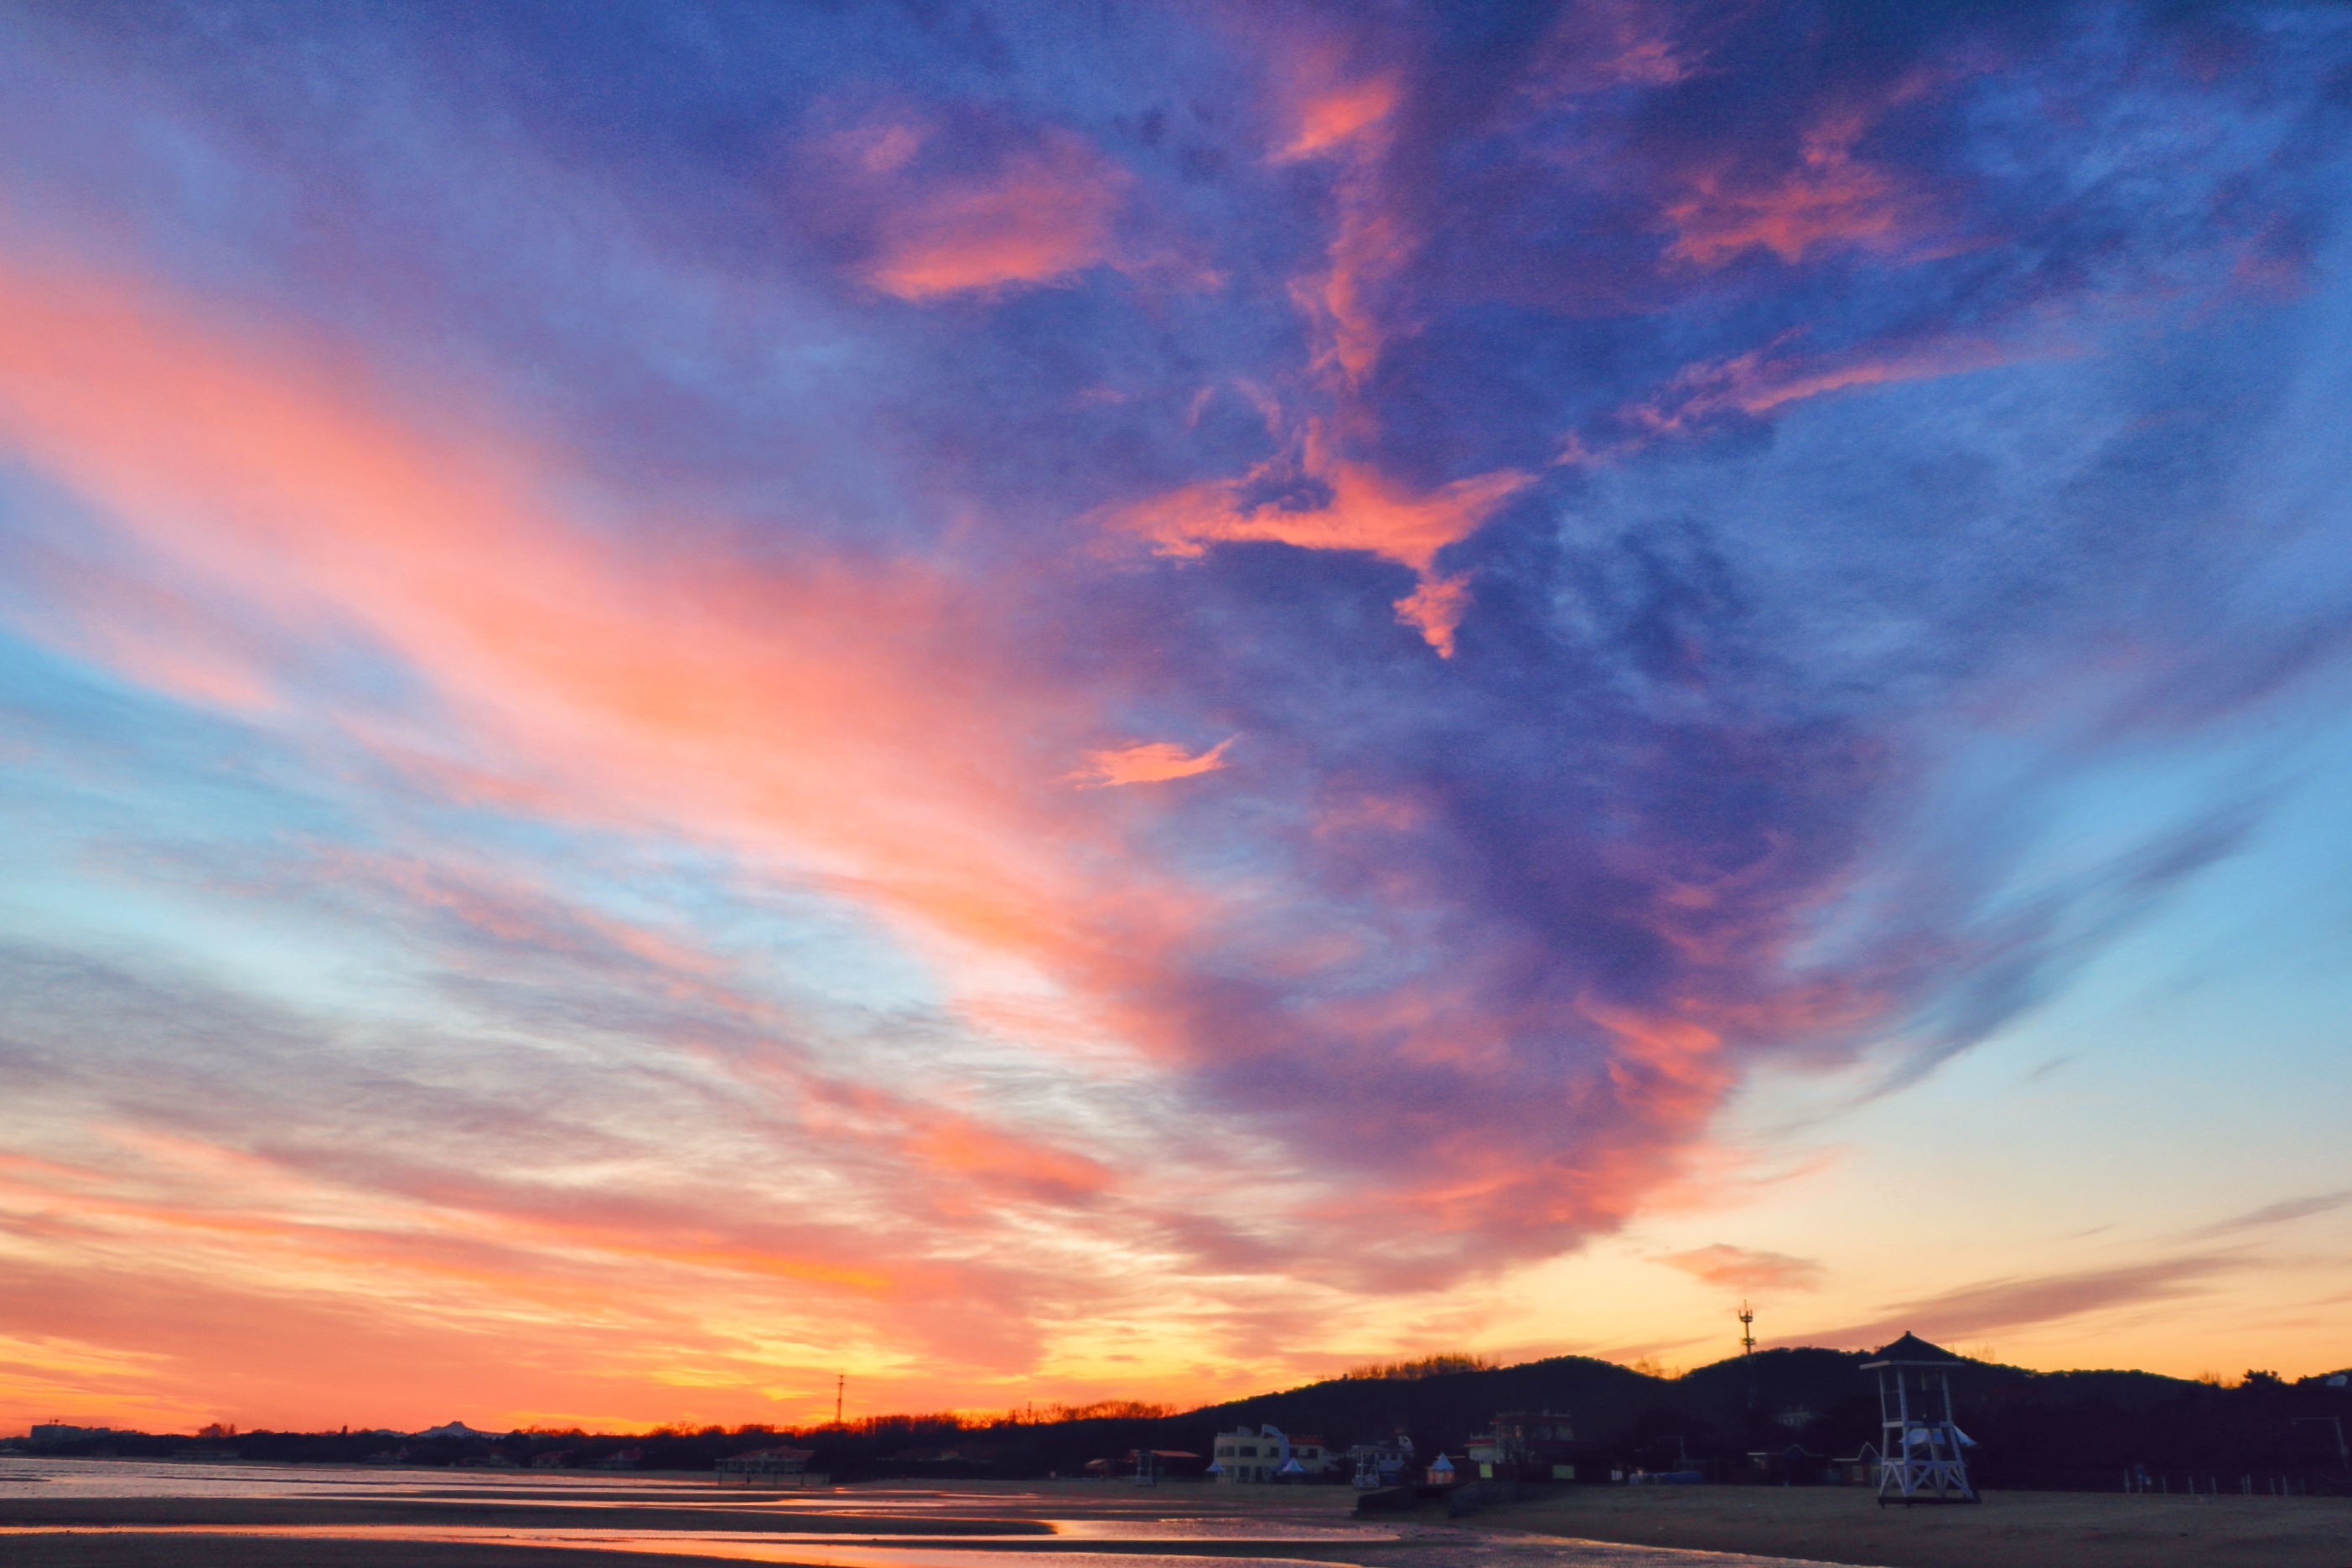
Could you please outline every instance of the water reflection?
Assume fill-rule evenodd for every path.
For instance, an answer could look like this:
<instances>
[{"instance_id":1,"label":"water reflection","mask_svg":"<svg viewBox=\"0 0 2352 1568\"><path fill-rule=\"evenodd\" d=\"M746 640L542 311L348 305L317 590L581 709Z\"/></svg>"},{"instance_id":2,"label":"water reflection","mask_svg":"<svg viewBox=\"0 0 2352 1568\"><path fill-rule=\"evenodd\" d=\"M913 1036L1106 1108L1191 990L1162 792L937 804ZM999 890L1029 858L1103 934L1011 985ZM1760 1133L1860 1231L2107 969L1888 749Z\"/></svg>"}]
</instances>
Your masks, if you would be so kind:
<instances>
[{"instance_id":1,"label":"water reflection","mask_svg":"<svg viewBox=\"0 0 2352 1568\"><path fill-rule=\"evenodd\" d=\"M1349 1519L1349 1494L1323 1489L1242 1496L1223 1488L1145 1492L1093 1484L961 1490L876 1487L768 1494L713 1487L710 1480L572 1472L532 1473L25 1458L0 1458L0 1500L34 1500L20 1518L80 1499L73 1524L0 1526L0 1536L47 1532L216 1535L367 1541L383 1543L396 1562L400 1542L457 1542L656 1553L724 1561L794 1563L808 1568L1822 1568L1795 1560L1568 1541L1420 1517L1374 1524ZM185 1500L166 1523L142 1523L104 1506L115 1500ZM384 1504L399 1514L415 1506L420 1523L385 1522ZM357 1510L367 1517L337 1523L338 1512ZM516 1524L493 1522L511 1508Z\"/></svg>"}]
</instances>

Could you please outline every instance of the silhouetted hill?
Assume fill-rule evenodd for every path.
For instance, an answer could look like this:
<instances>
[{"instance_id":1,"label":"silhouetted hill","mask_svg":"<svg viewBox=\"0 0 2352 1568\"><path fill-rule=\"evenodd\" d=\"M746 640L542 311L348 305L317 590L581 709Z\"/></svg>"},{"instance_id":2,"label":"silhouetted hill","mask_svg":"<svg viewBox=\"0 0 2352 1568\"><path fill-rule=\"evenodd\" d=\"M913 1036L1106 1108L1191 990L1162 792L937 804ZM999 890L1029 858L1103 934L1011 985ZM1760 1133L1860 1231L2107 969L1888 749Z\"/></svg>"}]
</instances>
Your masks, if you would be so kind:
<instances>
[{"instance_id":1,"label":"silhouetted hill","mask_svg":"<svg viewBox=\"0 0 2352 1568\"><path fill-rule=\"evenodd\" d=\"M1611 1427L1629 1421L1675 1385L1611 1363L1569 1355L1500 1368L1410 1378L1344 1378L1213 1406L1171 1419L1167 1426L1217 1430L1265 1424L1346 1441L1384 1437L1401 1427L1424 1449L1444 1447L1458 1451L1465 1438L1499 1411L1553 1408L1570 1411L1581 1422Z\"/></svg>"},{"instance_id":2,"label":"silhouetted hill","mask_svg":"<svg viewBox=\"0 0 2352 1568\"><path fill-rule=\"evenodd\" d=\"M1205 1407L1159 1423L1158 1444L1200 1450L1213 1431L1270 1423L1287 1431L1316 1432L1337 1445L1406 1430L1422 1448L1458 1452L1498 1411L1555 1409L1571 1416L1584 1456L1601 1470L1617 1463L1654 1469L1691 1462L1725 1479L1747 1473L1748 1454L1798 1447L1825 1458L1850 1455L1880 1437L1872 1353L1793 1348L1733 1357L1668 1380L1581 1356L1406 1379L1345 1378ZM2137 1465L2177 1479L2271 1474L2349 1479L2326 1418L2336 1416L2352 1432L2352 1390L2315 1376L2294 1385L2259 1378L2231 1389L2137 1371L2040 1372L1961 1359L1953 1378L1958 1422L1979 1444L1970 1459L1985 1485L2017 1487L2119 1488L2125 1468Z\"/></svg>"}]
</instances>

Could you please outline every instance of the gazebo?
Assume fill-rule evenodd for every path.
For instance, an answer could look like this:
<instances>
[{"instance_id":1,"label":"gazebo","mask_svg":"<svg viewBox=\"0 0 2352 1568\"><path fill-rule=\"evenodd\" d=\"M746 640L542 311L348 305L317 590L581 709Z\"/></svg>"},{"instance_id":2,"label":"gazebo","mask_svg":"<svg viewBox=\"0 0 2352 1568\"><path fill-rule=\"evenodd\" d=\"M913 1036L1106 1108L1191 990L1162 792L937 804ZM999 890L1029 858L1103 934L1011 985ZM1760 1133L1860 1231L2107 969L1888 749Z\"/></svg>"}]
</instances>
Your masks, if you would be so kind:
<instances>
[{"instance_id":1,"label":"gazebo","mask_svg":"<svg viewBox=\"0 0 2352 1568\"><path fill-rule=\"evenodd\" d=\"M1980 1502L1969 1479L1961 1448L1975 1446L1953 1419L1949 1372L1963 1364L1958 1358L1907 1332L1878 1353L1879 1358L1862 1368L1877 1374L1884 1437L1877 1502Z\"/></svg>"}]
</instances>

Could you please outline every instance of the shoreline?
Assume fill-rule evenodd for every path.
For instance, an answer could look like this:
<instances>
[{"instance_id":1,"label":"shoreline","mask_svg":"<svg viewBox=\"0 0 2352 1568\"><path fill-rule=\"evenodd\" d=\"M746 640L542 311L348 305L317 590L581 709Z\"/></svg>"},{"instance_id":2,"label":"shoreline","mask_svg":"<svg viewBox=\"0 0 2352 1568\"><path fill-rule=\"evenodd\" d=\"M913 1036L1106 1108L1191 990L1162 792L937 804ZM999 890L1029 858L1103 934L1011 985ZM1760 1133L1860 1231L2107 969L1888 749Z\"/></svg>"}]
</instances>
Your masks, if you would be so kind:
<instances>
[{"instance_id":1,"label":"shoreline","mask_svg":"<svg viewBox=\"0 0 2352 1568\"><path fill-rule=\"evenodd\" d=\"M1749 1563L1922 1568L2352 1568L2352 1499L2154 1497L2061 1492L1990 1492L1980 1507L1883 1508L1862 1488L1578 1488L1448 1519L1441 1504L1360 1521L1349 1489L1190 1487L1144 1490L1087 1482L964 1482L936 1490L881 1484L779 1495L673 1484L565 1489L520 1476L512 1488L465 1485L403 1494L0 1496L0 1557L26 1568L222 1568L318 1563L326 1568L629 1568L700 1560L947 1568L1013 1552L1069 1563L1091 1556L1299 1563L1348 1563L1359 1568L1538 1568L1632 1562L1624 1548L1732 1554Z\"/></svg>"}]
</instances>

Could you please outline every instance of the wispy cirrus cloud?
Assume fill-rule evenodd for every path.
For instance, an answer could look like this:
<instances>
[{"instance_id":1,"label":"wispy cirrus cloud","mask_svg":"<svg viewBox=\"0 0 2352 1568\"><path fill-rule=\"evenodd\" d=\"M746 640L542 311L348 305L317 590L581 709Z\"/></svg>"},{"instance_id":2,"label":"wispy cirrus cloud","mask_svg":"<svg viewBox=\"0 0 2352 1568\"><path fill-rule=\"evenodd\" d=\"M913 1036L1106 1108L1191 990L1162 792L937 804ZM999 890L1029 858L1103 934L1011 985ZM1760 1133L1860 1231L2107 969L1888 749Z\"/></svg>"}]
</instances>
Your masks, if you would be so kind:
<instances>
[{"instance_id":1,"label":"wispy cirrus cloud","mask_svg":"<svg viewBox=\"0 0 2352 1568\"><path fill-rule=\"evenodd\" d=\"M1743 1289L1816 1289L1822 1281L1824 1267L1815 1260L1777 1252L1753 1250L1719 1243L1659 1257L1656 1260L1710 1285Z\"/></svg>"},{"instance_id":2,"label":"wispy cirrus cloud","mask_svg":"<svg viewBox=\"0 0 2352 1568\"><path fill-rule=\"evenodd\" d=\"M1126 13L1076 33L1017 6L905 26L856 10L709 15L704 39L618 16L584 48L522 12L469 17L459 50L397 18L319 14L261 30L13 17L0 210L0 580L17 850L10 929L38 933L9 1034L15 1232L47 1334L136 1255L210 1293L157 1343L292 1398L230 1326L275 1287L316 1289L303 1364L330 1368L339 1312L374 1355L487 1289L564 1324L509 1406L549 1410L612 1326L588 1280L646 1278L633 1328L710 1386L787 1388L838 1353L774 1325L856 1315L855 1353L942 1401L1036 1375L1075 1389L1144 1354L1173 1386L1274 1367L1247 1314L1199 1281L1248 1275L1348 1334L1396 1304L1578 1248L1688 1181L1754 1071L1895 1057L1906 1083L2042 1003L2126 929L2252 840L2267 798L2252 783L2186 790L2050 855L2070 780L2215 735L2342 661L2328 336L2340 311L2333 37L2122 7L2099 25L1931 5L1818 31L1768 7L1598 3L1496 14ZM1949 1335L2226 1284L2195 1260L1973 1285L1895 1308ZM1669 1261L1705 1281L1806 1281L1806 1260L1710 1246ZM666 1417L654 1352L592 1401ZM789 1218L739 1206L743 1188L805 1195Z\"/></svg>"},{"instance_id":3,"label":"wispy cirrus cloud","mask_svg":"<svg viewBox=\"0 0 2352 1568\"><path fill-rule=\"evenodd\" d=\"M2190 1298L2216 1289L2241 1262L2221 1257L2190 1257L2043 1276L1990 1281L1892 1306L1883 1317L1867 1322L1808 1333L1807 1343L1872 1349L1909 1331L1941 1341L2040 1325L2096 1312Z\"/></svg>"},{"instance_id":4,"label":"wispy cirrus cloud","mask_svg":"<svg viewBox=\"0 0 2352 1568\"><path fill-rule=\"evenodd\" d=\"M2246 1233L2337 1211L2352 1205L2352 1189L2278 1201L2185 1233L2193 1239L2216 1239L2239 1236Z\"/></svg>"}]
</instances>

